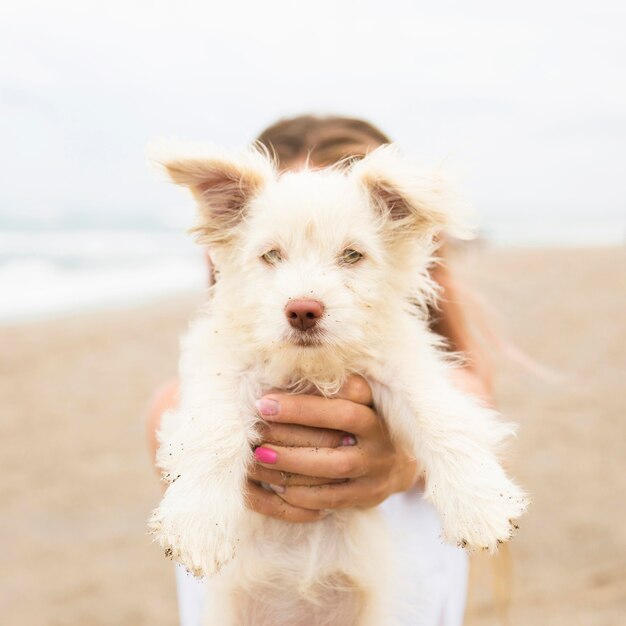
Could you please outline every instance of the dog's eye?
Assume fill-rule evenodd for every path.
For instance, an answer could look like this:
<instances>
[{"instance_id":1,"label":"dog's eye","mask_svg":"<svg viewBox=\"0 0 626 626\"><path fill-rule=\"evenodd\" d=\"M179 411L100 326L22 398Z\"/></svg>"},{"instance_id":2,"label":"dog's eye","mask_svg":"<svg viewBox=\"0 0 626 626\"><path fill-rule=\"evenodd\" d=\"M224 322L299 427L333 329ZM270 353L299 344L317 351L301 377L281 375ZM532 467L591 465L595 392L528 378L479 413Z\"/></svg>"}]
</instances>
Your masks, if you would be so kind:
<instances>
[{"instance_id":1,"label":"dog's eye","mask_svg":"<svg viewBox=\"0 0 626 626\"><path fill-rule=\"evenodd\" d=\"M347 249L343 251L340 260L341 264L353 264L359 261L363 256L362 254L357 251L353 249Z\"/></svg>"},{"instance_id":2,"label":"dog's eye","mask_svg":"<svg viewBox=\"0 0 626 626\"><path fill-rule=\"evenodd\" d=\"M273 265L283 260L279 250L275 249L272 249L262 255L261 259L269 265Z\"/></svg>"}]
</instances>

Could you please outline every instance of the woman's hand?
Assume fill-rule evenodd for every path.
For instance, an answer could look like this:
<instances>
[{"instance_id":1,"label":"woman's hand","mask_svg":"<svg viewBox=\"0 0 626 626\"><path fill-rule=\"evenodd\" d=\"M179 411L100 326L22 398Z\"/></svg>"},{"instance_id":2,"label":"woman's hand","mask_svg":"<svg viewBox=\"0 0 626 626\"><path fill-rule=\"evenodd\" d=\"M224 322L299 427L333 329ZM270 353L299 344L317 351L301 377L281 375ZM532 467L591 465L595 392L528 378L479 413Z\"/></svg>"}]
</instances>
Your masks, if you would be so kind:
<instances>
[{"instance_id":1,"label":"woman's hand","mask_svg":"<svg viewBox=\"0 0 626 626\"><path fill-rule=\"evenodd\" d=\"M352 375L342 388L337 398L329 399L316 396L273 393L264 396L258 403L259 414L267 421L262 433L264 443L255 450L256 465L249 474L248 489L248 506L259 513L292 522L308 522L317 520L326 515L329 509L376 506L394 493L405 491L414 485L420 472L419 463L393 444L386 426L373 410L371 389L362 377ZM260 486L261 482L271 486L272 492Z\"/></svg>"}]
</instances>

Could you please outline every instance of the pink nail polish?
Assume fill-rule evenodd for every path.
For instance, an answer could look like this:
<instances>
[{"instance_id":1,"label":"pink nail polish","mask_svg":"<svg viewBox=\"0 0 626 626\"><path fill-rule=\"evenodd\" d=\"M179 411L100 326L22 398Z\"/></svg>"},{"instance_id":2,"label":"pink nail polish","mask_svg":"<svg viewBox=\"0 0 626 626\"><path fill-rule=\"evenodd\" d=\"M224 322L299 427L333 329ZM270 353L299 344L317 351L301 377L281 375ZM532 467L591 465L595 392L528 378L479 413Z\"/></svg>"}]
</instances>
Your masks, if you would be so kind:
<instances>
[{"instance_id":1,"label":"pink nail polish","mask_svg":"<svg viewBox=\"0 0 626 626\"><path fill-rule=\"evenodd\" d=\"M254 450L254 458L258 461L262 463L271 464L275 464L277 459L277 453L269 448L259 447Z\"/></svg>"},{"instance_id":2,"label":"pink nail polish","mask_svg":"<svg viewBox=\"0 0 626 626\"><path fill-rule=\"evenodd\" d=\"M344 435L341 441L342 441L342 446L351 446L356 445L357 442L355 437L351 435Z\"/></svg>"},{"instance_id":3,"label":"pink nail polish","mask_svg":"<svg viewBox=\"0 0 626 626\"><path fill-rule=\"evenodd\" d=\"M279 403L276 400L268 398L261 398L255 402L256 407L259 412L262 416L272 416L278 414L280 407Z\"/></svg>"}]
</instances>

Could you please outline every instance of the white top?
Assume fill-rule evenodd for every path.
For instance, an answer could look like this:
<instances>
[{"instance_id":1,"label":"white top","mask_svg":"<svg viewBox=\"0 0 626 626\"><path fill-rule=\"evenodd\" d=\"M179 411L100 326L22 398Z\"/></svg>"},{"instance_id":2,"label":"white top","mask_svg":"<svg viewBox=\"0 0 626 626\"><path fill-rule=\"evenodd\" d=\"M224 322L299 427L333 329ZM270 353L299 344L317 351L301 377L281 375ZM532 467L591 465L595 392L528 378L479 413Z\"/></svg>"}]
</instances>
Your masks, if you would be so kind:
<instances>
[{"instance_id":1,"label":"white top","mask_svg":"<svg viewBox=\"0 0 626 626\"><path fill-rule=\"evenodd\" d=\"M441 526L438 516L433 507L422 498L418 491L392 495L381 506L389 525L396 548L398 561L402 570L399 580L404 581L397 604L400 608L397 622L403 626L462 626L467 592L468 558L463 550L444 544L440 538ZM206 592L203 582L188 574L180 564L176 569L176 577L180 626L201 626Z\"/></svg>"}]
</instances>

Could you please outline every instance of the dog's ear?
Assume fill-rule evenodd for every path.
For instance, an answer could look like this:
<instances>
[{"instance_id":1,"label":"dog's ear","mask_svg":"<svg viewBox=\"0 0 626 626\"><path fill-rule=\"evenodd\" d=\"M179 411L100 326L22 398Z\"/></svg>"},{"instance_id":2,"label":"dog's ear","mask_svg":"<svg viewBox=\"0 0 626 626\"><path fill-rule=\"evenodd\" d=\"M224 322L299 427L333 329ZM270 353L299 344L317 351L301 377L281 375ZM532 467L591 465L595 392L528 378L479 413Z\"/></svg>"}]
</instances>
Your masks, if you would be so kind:
<instances>
[{"instance_id":1,"label":"dog's ear","mask_svg":"<svg viewBox=\"0 0 626 626\"><path fill-rule=\"evenodd\" d=\"M243 219L250 201L261 192L269 180L276 175L271 159L255 147L235 157L218 154L215 150L196 148L178 148L175 155L171 152L167 156L156 159L175 183L189 188L196 200L199 211L199 219L197 224L192 230L197 236L198 242L211 246L228 243L232 238L235 228Z\"/></svg>"},{"instance_id":2,"label":"dog's ear","mask_svg":"<svg viewBox=\"0 0 626 626\"><path fill-rule=\"evenodd\" d=\"M389 232L401 237L410 237L422 235L434 236L444 231L458 238L472 238L473 230L463 223L463 215L468 213L468 206L454 194L440 171L420 169L400 154L396 146L386 145L377 149L353 165L350 172L365 189L374 208L382 219Z\"/></svg>"}]
</instances>

